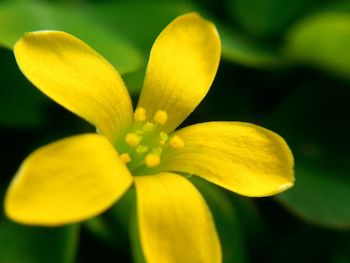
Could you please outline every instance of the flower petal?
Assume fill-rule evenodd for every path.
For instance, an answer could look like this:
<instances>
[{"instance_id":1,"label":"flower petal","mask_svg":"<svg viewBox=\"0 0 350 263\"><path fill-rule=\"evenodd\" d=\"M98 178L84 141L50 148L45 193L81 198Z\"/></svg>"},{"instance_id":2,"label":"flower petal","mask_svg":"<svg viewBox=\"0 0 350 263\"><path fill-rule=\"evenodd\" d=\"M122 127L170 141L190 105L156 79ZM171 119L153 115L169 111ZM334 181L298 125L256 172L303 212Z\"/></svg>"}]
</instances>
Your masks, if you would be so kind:
<instances>
[{"instance_id":1,"label":"flower petal","mask_svg":"<svg viewBox=\"0 0 350 263\"><path fill-rule=\"evenodd\" d=\"M195 187L187 180L183 177L172 173L163 173L155 175L135 177L136 190L137 196L137 207L141 244L147 262L153 263L164 262L170 263L187 262L191 262L212 263L221 262L221 254L220 243L216 231L212 216L203 198Z\"/></svg>"},{"instance_id":2,"label":"flower petal","mask_svg":"<svg viewBox=\"0 0 350 263\"><path fill-rule=\"evenodd\" d=\"M12 182L5 197L5 211L8 217L20 223L36 225L45 225L49 226L60 225L80 221L96 215L104 211L110 206L125 192L132 182L132 178L127 169L120 159L113 147L105 137L94 133L67 138L40 148L29 156L23 163Z\"/></svg>"},{"instance_id":3,"label":"flower petal","mask_svg":"<svg viewBox=\"0 0 350 263\"><path fill-rule=\"evenodd\" d=\"M184 121L206 95L212 83L216 73L220 59L221 47L219 36L215 27L213 24L205 20L195 13L190 13L177 18L164 29L156 40L152 48L144 83L138 106L146 109L148 117L151 119L158 110L166 111L168 115L168 121L165 125L165 131L169 132L173 130Z\"/></svg>"},{"instance_id":4,"label":"flower petal","mask_svg":"<svg viewBox=\"0 0 350 263\"><path fill-rule=\"evenodd\" d=\"M211 122L189 126L174 133L184 141L184 147L179 149L171 149L170 147L164 151L161 170L184 172L194 174L239 194L249 196L266 196L275 194L285 190L292 186L294 182L293 167L293 157L289 148L284 140L278 135L268 130L252 124L236 122Z\"/></svg>"},{"instance_id":5,"label":"flower petal","mask_svg":"<svg viewBox=\"0 0 350 263\"><path fill-rule=\"evenodd\" d=\"M99 130L111 140L115 140L122 128L129 124L132 119L132 107L131 100L121 78L115 69L100 55L82 41L67 33L54 31L40 31L36 32L28 33L16 43L14 50L17 62L21 70L28 79L44 93L52 99L66 108L95 125Z\"/></svg>"}]
</instances>

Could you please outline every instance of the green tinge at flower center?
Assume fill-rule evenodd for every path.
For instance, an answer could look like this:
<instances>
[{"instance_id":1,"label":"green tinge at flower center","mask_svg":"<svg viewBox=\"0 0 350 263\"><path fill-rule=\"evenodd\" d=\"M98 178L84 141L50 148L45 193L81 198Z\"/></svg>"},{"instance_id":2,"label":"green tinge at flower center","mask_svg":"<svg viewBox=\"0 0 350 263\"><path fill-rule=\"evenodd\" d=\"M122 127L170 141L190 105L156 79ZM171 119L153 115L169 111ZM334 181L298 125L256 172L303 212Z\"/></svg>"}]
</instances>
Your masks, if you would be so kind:
<instances>
[{"instance_id":1,"label":"green tinge at flower center","mask_svg":"<svg viewBox=\"0 0 350 263\"><path fill-rule=\"evenodd\" d=\"M161 110L157 111L153 117L152 121L146 120L146 111L142 108L137 108L134 113L134 122L131 128L125 136L123 142L117 147L120 154L120 158L124 161L133 175L139 175L151 173L155 168L159 166L161 162L163 149L167 147L170 147L174 149L179 149L184 147L184 142L178 135L170 136L163 131L163 125L167 122L168 116L166 112Z\"/></svg>"}]
</instances>

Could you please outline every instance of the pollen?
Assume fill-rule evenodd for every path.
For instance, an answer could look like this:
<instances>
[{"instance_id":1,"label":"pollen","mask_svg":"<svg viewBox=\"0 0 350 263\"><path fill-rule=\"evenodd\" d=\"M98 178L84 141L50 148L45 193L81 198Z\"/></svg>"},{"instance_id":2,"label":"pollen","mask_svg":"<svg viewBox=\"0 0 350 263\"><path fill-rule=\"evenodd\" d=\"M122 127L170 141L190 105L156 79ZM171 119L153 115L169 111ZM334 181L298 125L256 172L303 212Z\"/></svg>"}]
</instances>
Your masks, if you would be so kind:
<instances>
[{"instance_id":1,"label":"pollen","mask_svg":"<svg viewBox=\"0 0 350 263\"><path fill-rule=\"evenodd\" d=\"M146 120L146 112L144 108L140 107L136 109L134 113L134 120L137 122L142 122Z\"/></svg>"},{"instance_id":2,"label":"pollen","mask_svg":"<svg viewBox=\"0 0 350 263\"><path fill-rule=\"evenodd\" d=\"M131 160L131 158L129 154L127 153L122 153L120 156L120 158L125 164L130 162Z\"/></svg>"},{"instance_id":3,"label":"pollen","mask_svg":"<svg viewBox=\"0 0 350 263\"><path fill-rule=\"evenodd\" d=\"M128 133L125 138L126 143L131 146L137 146L140 142L142 138L138 135L134 133Z\"/></svg>"},{"instance_id":4,"label":"pollen","mask_svg":"<svg viewBox=\"0 0 350 263\"><path fill-rule=\"evenodd\" d=\"M149 153L151 154L147 154L144 160L146 165L148 166L146 167L155 167L159 165L160 163L160 157L157 155L153 153Z\"/></svg>"},{"instance_id":5,"label":"pollen","mask_svg":"<svg viewBox=\"0 0 350 263\"><path fill-rule=\"evenodd\" d=\"M170 140L169 142L171 147L175 149L179 149L184 147L184 143L182 139L178 136L173 136Z\"/></svg>"},{"instance_id":6,"label":"pollen","mask_svg":"<svg viewBox=\"0 0 350 263\"><path fill-rule=\"evenodd\" d=\"M154 121L155 122L159 124L164 125L166 122L168 118L168 116L166 112L164 111L160 110L156 112L153 119Z\"/></svg>"}]
</instances>

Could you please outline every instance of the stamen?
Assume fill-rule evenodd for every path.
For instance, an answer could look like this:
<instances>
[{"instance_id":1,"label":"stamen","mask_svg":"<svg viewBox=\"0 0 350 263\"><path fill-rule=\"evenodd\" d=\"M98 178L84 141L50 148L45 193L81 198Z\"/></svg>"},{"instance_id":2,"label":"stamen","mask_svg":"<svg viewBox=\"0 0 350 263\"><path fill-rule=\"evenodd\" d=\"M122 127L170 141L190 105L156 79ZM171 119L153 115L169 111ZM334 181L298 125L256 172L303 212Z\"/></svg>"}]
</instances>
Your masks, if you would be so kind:
<instances>
[{"instance_id":1,"label":"stamen","mask_svg":"<svg viewBox=\"0 0 350 263\"><path fill-rule=\"evenodd\" d=\"M161 110L160 110L155 113L154 118L153 118L156 123L163 125L165 124L168 118L168 116L166 112Z\"/></svg>"},{"instance_id":2,"label":"stamen","mask_svg":"<svg viewBox=\"0 0 350 263\"><path fill-rule=\"evenodd\" d=\"M145 162L148 168L149 167L155 167L159 165L160 163L160 157L157 155L153 153L149 153L151 154L147 154L145 158Z\"/></svg>"},{"instance_id":3,"label":"stamen","mask_svg":"<svg viewBox=\"0 0 350 263\"><path fill-rule=\"evenodd\" d=\"M139 145L138 147L137 145L136 152L141 154L147 152L149 148L147 146L143 145Z\"/></svg>"},{"instance_id":4,"label":"stamen","mask_svg":"<svg viewBox=\"0 0 350 263\"><path fill-rule=\"evenodd\" d=\"M125 141L131 146L137 146L140 142L142 138L138 135L134 133L128 133L125 138Z\"/></svg>"},{"instance_id":5,"label":"stamen","mask_svg":"<svg viewBox=\"0 0 350 263\"><path fill-rule=\"evenodd\" d=\"M182 139L178 136L176 136L176 135L172 137L169 142L171 147L175 149L179 149L184 147L184 143Z\"/></svg>"},{"instance_id":6,"label":"stamen","mask_svg":"<svg viewBox=\"0 0 350 263\"><path fill-rule=\"evenodd\" d=\"M168 135L164 132L160 132L160 145L164 145L165 143L168 139Z\"/></svg>"},{"instance_id":7,"label":"stamen","mask_svg":"<svg viewBox=\"0 0 350 263\"><path fill-rule=\"evenodd\" d=\"M142 130L145 132L151 132L154 128L154 124L151 122L147 122L143 125Z\"/></svg>"},{"instance_id":8,"label":"stamen","mask_svg":"<svg viewBox=\"0 0 350 263\"><path fill-rule=\"evenodd\" d=\"M154 154L160 156L162 153L162 147L157 147L153 149L152 152Z\"/></svg>"},{"instance_id":9,"label":"stamen","mask_svg":"<svg viewBox=\"0 0 350 263\"><path fill-rule=\"evenodd\" d=\"M134 113L134 120L137 122L141 122L146 120L146 112L144 108L140 107L136 109Z\"/></svg>"},{"instance_id":10,"label":"stamen","mask_svg":"<svg viewBox=\"0 0 350 263\"><path fill-rule=\"evenodd\" d=\"M120 156L120 158L125 164L130 162L131 160L131 158L129 154L127 153L122 153Z\"/></svg>"},{"instance_id":11,"label":"stamen","mask_svg":"<svg viewBox=\"0 0 350 263\"><path fill-rule=\"evenodd\" d=\"M166 111L162 110L156 111L152 119L148 119L145 108L137 107L135 111L133 116L134 122L129 131L125 136L124 139L127 145L122 145L120 151L122 153L120 156L121 160L128 165L130 169L140 171L142 171L137 169L152 168L160 166L163 147L169 143L170 147L176 149L184 147L184 142L177 136L170 137L167 133L163 131L165 127L160 127L168 122L168 115Z\"/></svg>"}]
</instances>

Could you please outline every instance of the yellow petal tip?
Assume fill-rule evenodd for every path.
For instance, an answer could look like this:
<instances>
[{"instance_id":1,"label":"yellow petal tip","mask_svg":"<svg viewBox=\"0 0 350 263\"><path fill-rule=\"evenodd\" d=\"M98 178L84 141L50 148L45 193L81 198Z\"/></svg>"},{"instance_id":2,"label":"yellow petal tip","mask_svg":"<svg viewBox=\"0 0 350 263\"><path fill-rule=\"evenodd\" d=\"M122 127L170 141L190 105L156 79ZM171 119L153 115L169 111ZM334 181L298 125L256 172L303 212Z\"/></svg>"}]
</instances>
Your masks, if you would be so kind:
<instances>
[{"instance_id":1,"label":"yellow petal tip","mask_svg":"<svg viewBox=\"0 0 350 263\"><path fill-rule=\"evenodd\" d=\"M14 46L14 54L18 65L20 69L26 77L31 82L46 95L62 106L86 120L99 129L101 133L107 137L113 142L120 136L119 132L131 123L132 119L132 106L130 97L122 79L118 73L110 63L84 42L72 35L61 31L53 31L45 30L26 33Z\"/></svg>"},{"instance_id":2,"label":"yellow petal tip","mask_svg":"<svg viewBox=\"0 0 350 263\"><path fill-rule=\"evenodd\" d=\"M288 182L290 183L284 183L286 184L279 185L277 189L278 189L278 192L282 192L292 187L294 184L293 182Z\"/></svg>"},{"instance_id":3,"label":"yellow petal tip","mask_svg":"<svg viewBox=\"0 0 350 263\"><path fill-rule=\"evenodd\" d=\"M12 220L21 224L54 227L79 222L102 213L115 203L125 192L132 183L131 175L118 156L114 148L105 137L93 134L85 134L64 139L42 147L33 152L23 163L12 181L6 193L4 203L6 216Z\"/></svg>"}]
</instances>

